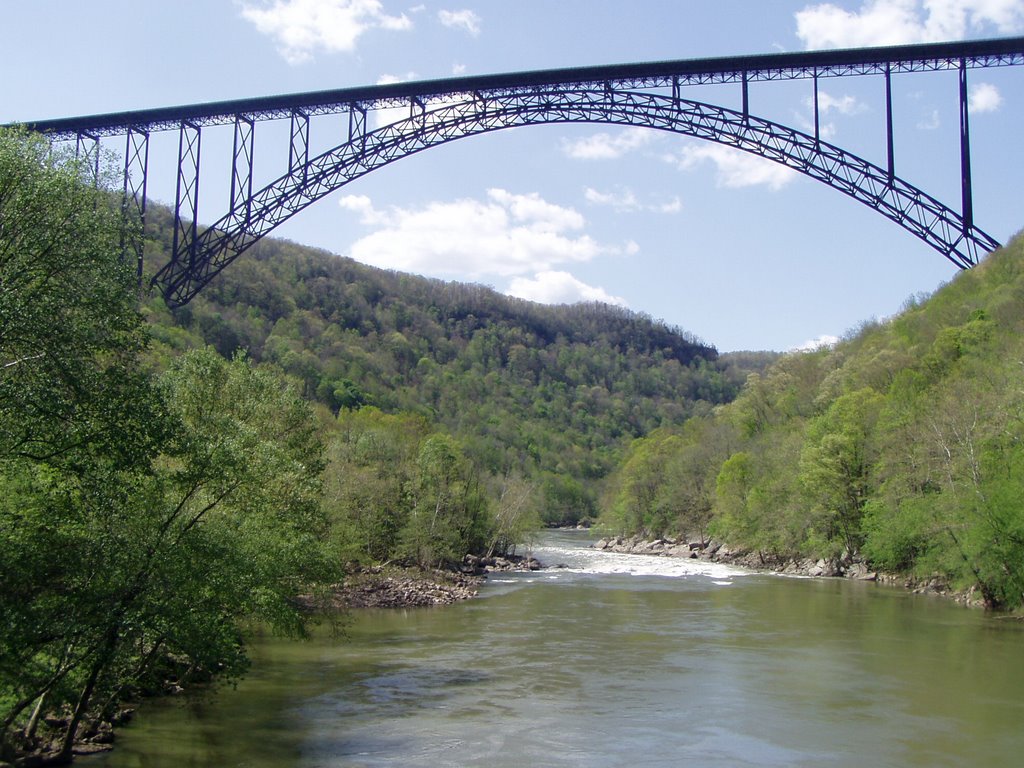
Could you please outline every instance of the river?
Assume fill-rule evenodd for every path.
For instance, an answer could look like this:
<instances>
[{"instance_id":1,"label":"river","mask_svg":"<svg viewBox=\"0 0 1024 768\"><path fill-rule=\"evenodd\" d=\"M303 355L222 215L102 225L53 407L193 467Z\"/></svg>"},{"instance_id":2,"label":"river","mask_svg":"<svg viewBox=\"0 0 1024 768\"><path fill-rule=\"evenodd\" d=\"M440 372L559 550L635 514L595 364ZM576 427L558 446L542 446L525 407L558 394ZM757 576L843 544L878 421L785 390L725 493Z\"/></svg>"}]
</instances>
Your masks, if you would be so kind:
<instances>
[{"instance_id":1,"label":"river","mask_svg":"<svg viewBox=\"0 0 1024 768\"><path fill-rule=\"evenodd\" d=\"M345 768L471 766L504 767L775 766L1019 766L1024 764L1024 625L945 601L868 583L763 575L703 562L608 553L590 549L586 533L561 532L546 535L533 552L542 562L570 567L490 578L477 599L444 608L357 611L342 641L322 633L307 643L258 638L250 648L254 666L246 679L211 696L186 696L146 703L133 724L121 730L114 752L80 761L87 768Z\"/></svg>"}]
</instances>

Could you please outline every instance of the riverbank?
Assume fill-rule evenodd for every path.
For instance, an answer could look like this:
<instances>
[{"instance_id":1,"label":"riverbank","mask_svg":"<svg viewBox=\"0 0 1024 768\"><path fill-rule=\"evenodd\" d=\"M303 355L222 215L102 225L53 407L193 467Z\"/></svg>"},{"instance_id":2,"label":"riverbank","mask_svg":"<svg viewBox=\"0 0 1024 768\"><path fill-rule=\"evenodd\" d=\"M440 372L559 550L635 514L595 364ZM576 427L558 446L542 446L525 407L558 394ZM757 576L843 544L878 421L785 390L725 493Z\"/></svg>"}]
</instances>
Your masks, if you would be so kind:
<instances>
[{"instance_id":1,"label":"riverbank","mask_svg":"<svg viewBox=\"0 0 1024 768\"><path fill-rule=\"evenodd\" d=\"M458 569L426 569L389 566L377 566L358 569L334 590L331 596L331 606L340 609L378 608L406 608L448 605L476 596L488 572L535 571L544 567L535 558L522 556L490 557L466 555Z\"/></svg>"},{"instance_id":2,"label":"riverbank","mask_svg":"<svg viewBox=\"0 0 1024 768\"><path fill-rule=\"evenodd\" d=\"M339 609L424 607L451 604L477 595L482 578L450 570L389 567L372 567L362 569L348 576L344 582L333 590L331 597L331 607Z\"/></svg>"},{"instance_id":3,"label":"riverbank","mask_svg":"<svg viewBox=\"0 0 1024 768\"><path fill-rule=\"evenodd\" d=\"M820 578L839 578L882 583L900 587L918 594L930 594L948 598L965 605L983 608L983 601L976 589L955 590L940 578L917 578L903 574L885 573L870 569L866 563L857 558L843 558L835 560L777 557L744 550L734 550L719 542L686 541L669 538L647 539L640 537L627 537L615 536L603 538L593 544L594 548L611 552L695 559L736 566L769 573Z\"/></svg>"}]
</instances>

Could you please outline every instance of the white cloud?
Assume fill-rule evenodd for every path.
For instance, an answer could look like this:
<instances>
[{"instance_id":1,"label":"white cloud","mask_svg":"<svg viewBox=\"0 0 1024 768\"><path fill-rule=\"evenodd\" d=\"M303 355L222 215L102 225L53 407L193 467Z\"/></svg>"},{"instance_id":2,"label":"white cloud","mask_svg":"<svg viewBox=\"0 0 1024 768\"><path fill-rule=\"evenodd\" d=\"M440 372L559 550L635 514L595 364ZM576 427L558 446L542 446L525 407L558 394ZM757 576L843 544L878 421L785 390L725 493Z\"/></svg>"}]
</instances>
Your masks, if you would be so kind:
<instances>
[{"instance_id":1,"label":"white cloud","mask_svg":"<svg viewBox=\"0 0 1024 768\"><path fill-rule=\"evenodd\" d=\"M660 213L669 214L679 213L682 209L682 202L679 197L673 197L672 199L656 206L655 210Z\"/></svg>"},{"instance_id":2,"label":"white cloud","mask_svg":"<svg viewBox=\"0 0 1024 768\"><path fill-rule=\"evenodd\" d=\"M472 10L465 9L456 11L440 10L437 17L444 26L457 29L460 28L464 30L474 37L479 36L481 29L481 17Z\"/></svg>"},{"instance_id":3,"label":"white cloud","mask_svg":"<svg viewBox=\"0 0 1024 768\"><path fill-rule=\"evenodd\" d=\"M811 4L795 14L798 36L809 49L832 48L847 48L955 40L995 32L1002 34L1016 33L1024 29L1024 4L1019 0L865 0L858 11L848 11L831 3Z\"/></svg>"},{"instance_id":4,"label":"white cloud","mask_svg":"<svg viewBox=\"0 0 1024 768\"><path fill-rule=\"evenodd\" d=\"M270 36L275 40L280 53L289 64L296 65L311 60L317 51L333 53L354 51L359 37L370 29L407 30L412 28L412 22L404 14L397 16L387 15L380 0L235 0L240 5L242 17L253 24L260 33Z\"/></svg>"},{"instance_id":5,"label":"white cloud","mask_svg":"<svg viewBox=\"0 0 1024 768\"><path fill-rule=\"evenodd\" d=\"M856 98L850 95L834 96L825 91L820 91L818 95L819 122L818 127L818 133L825 141L832 140L838 132L835 122L821 120L830 113L837 113L844 116L851 116L867 111L868 107ZM813 133L815 128L813 117L814 102L812 96L808 96L804 100L805 111L795 111L794 116L797 126L801 127L806 133Z\"/></svg>"},{"instance_id":6,"label":"white cloud","mask_svg":"<svg viewBox=\"0 0 1024 768\"><path fill-rule=\"evenodd\" d=\"M625 307L629 306L623 298L611 295L602 288L589 285L580 281L567 272L561 271L545 271L537 273L533 278L518 277L513 279L505 294L532 301L548 304L564 304L595 301Z\"/></svg>"},{"instance_id":7,"label":"white cloud","mask_svg":"<svg viewBox=\"0 0 1024 768\"><path fill-rule=\"evenodd\" d=\"M600 133L577 140L562 140L563 151L569 158L586 160L605 159L616 159L628 153L639 149L650 143L654 137L654 132L649 129L633 127L614 134Z\"/></svg>"},{"instance_id":8,"label":"white cloud","mask_svg":"<svg viewBox=\"0 0 1024 768\"><path fill-rule=\"evenodd\" d=\"M823 335L813 339L809 340L789 351L794 352L809 352L824 348L830 348L834 346L840 341L839 337L832 335Z\"/></svg>"},{"instance_id":9,"label":"white cloud","mask_svg":"<svg viewBox=\"0 0 1024 768\"><path fill-rule=\"evenodd\" d=\"M1002 97L997 87L988 83L980 83L970 87L968 100L969 104L969 109L973 112L981 113L997 111L1002 104Z\"/></svg>"},{"instance_id":10,"label":"white cloud","mask_svg":"<svg viewBox=\"0 0 1024 768\"><path fill-rule=\"evenodd\" d=\"M584 232L585 218L575 210L545 201L537 194L514 194L502 189L490 189L485 200L463 199L452 202L432 202L420 208L390 208L379 211L366 196L345 196L340 201L341 208L358 214L362 223L377 229L351 245L350 255L358 261L380 267L437 276L476 280L484 276L508 277L549 271L561 264L587 262L600 255L634 252L635 244L619 247L600 244Z\"/></svg>"},{"instance_id":11,"label":"white cloud","mask_svg":"<svg viewBox=\"0 0 1024 768\"><path fill-rule=\"evenodd\" d=\"M632 190L625 190L618 192L601 192L592 188L588 187L584 191L584 196L587 202L596 205L605 206L609 206L619 211L635 211L641 208L640 204Z\"/></svg>"},{"instance_id":12,"label":"white cloud","mask_svg":"<svg viewBox=\"0 0 1024 768\"><path fill-rule=\"evenodd\" d=\"M867 108L864 104L851 95L845 95L838 97L832 95L822 90L818 95L819 113L827 113L833 111L843 115L852 115L864 112ZM807 102L809 106L814 105L810 97Z\"/></svg>"},{"instance_id":13,"label":"white cloud","mask_svg":"<svg viewBox=\"0 0 1024 768\"><path fill-rule=\"evenodd\" d=\"M796 13L797 35L809 49L839 48L897 44L918 41L920 24L916 12L917 0L875 0L865 4L859 12L850 12L829 3L809 6Z\"/></svg>"},{"instance_id":14,"label":"white cloud","mask_svg":"<svg viewBox=\"0 0 1024 768\"><path fill-rule=\"evenodd\" d=\"M796 171L773 161L725 145L714 143L686 145L677 153L664 158L682 170L690 171L705 161L710 161L717 167L717 185L729 188L738 188L765 185L776 192L797 177Z\"/></svg>"},{"instance_id":15,"label":"white cloud","mask_svg":"<svg viewBox=\"0 0 1024 768\"><path fill-rule=\"evenodd\" d=\"M632 190L626 189L618 191L604 192L588 187L584 191L585 200L592 205L609 206L619 212L649 211L668 214L677 213L683 208L680 198L675 197L668 201L660 203L647 204L641 203Z\"/></svg>"},{"instance_id":16,"label":"white cloud","mask_svg":"<svg viewBox=\"0 0 1024 768\"><path fill-rule=\"evenodd\" d=\"M377 80L376 84L383 85L414 81L417 77L417 73L413 71L409 71L403 75L395 75L387 73L381 75Z\"/></svg>"}]
</instances>

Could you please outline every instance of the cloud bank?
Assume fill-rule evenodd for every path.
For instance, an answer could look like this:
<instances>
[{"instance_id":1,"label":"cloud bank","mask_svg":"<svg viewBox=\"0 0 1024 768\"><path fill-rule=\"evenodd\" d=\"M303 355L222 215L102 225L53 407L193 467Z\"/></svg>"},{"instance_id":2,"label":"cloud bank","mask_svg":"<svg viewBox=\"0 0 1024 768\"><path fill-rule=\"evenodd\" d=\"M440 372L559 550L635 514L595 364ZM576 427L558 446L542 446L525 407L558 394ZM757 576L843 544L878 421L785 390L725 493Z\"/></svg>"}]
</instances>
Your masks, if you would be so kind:
<instances>
[{"instance_id":1,"label":"cloud bank","mask_svg":"<svg viewBox=\"0 0 1024 768\"><path fill-rule=\"evenodd\" d=\"M585 233L585 218L576 210L546 201L537 194L516 194L497 188L488 190L484 200L467 198L448 202L432 202L420 207L378 209L367 196L349 195L338 201L342 209L358 214L361 223L374 230L351 245L349 256L372 266L446 278L472 281L496 277L510 281L509 294L533 300L562 303L597 300L624 305L624 300L580 281L560 267L590 261L599 256L637 253L635 242L619 246L601 244Z\"/></svg>"},{"instance_id":2,"label":"cloud bank","mask_svg":"<svg viewBox=\"0 0 1024 768\"><path fill-rule=\"evenodd\" d=\"M706 162L711 162L716 168L716 182L719 186L727 188L740 188L756 186L766 186L776 192L796 178L798 174L791 169L773 161L724 145L713 143L687 144L675 154L667 155L665 159L683 171L689 171Z\"/></svg>"},{"instance_id":3,"label":"cloud bank","mask_svg":"<svg viewBox=\"0 0 1024 768\"><path fill-rule=\"evenodd\" d=\"M399 31L412 29L412 22L405 14L395 16L385 13L381 0L236 0L240 7L241 16L255 26L258 31L274 40L281 55L289 64L296 65L310 61L316 53L349 53L354 51L359 38L369 30L376 29Z\"/></svg>"},{"instance_id":4,"label":"cloud bank","mask_svg":"<svg viewBox=\"0 0 1024 768\"><path fill-rule=\"evenodd\" d=\"M831 3L813 4L796 13L797 34L807 49L850 48L958 40L967 37L994 33L1004 35L1017 33L1024 29L1024 4L1019 0L865 0L858 11L848 11Z\"/></svg>"}]
</instances>

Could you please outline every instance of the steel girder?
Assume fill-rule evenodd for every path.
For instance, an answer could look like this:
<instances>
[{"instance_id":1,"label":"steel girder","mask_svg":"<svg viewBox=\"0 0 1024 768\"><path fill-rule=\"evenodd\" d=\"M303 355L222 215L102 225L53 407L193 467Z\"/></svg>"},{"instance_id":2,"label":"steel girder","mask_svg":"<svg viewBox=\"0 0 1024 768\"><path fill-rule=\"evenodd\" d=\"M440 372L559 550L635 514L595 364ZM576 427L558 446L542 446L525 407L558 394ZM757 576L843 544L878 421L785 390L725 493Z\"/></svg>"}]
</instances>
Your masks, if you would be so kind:
<instances>
[{"instance_id":1,"label":"steel girder","mask_svg":"<svg viewBox=\"0 0 1024 768\"><path fill-rule=\"evenodd\" d=\"M98 137L122 135L132 126L144 126L151 132L178 129L183 120L195 127L230 124L242 113L256 120L287 119L299 111L308 116L343 113L358 105L365 110L409 105L412 98L428 104L459 94L483 93L489 97L504 98L527 89L585 90L610 83L618 90L671 89L704 84L742 83L745 92L748 83L801 79L956 70L965 62L968 68L1024 65L1024 37L855 49L781 53L570 68L408 82L200 104L33 122L26 126L61 140L83 135Z\"/></svg>"},{"instance_id":2,"label":"steel girder","mask_svg":"<svg viewBox=\"0 0 1024 768\"><path fill-rule=\"evenodd\" d=\"M875 210L914 234L962 269L976 264L982 255L1000 246L998 242L941 202L886 170L816 137L764 119L714 105L679 98L677 88L670 96L619 89L610 81L596 87L523 89L505 94L483 93L455 95L428 110L420 100L410 101L410 117L370 132L350 132L347 142L290 169L288 173L252 194L244 206L246 216L238 216L238 207L203 232L179 230L189 241L175 250L175 258L153 278L171 307L186 304L215 276L257 240L307 206L369 172L424 149L466 137L517 126L578 122L647 127L712 141L765 157L827 184Z\"/></svg>"}]
</instances>

